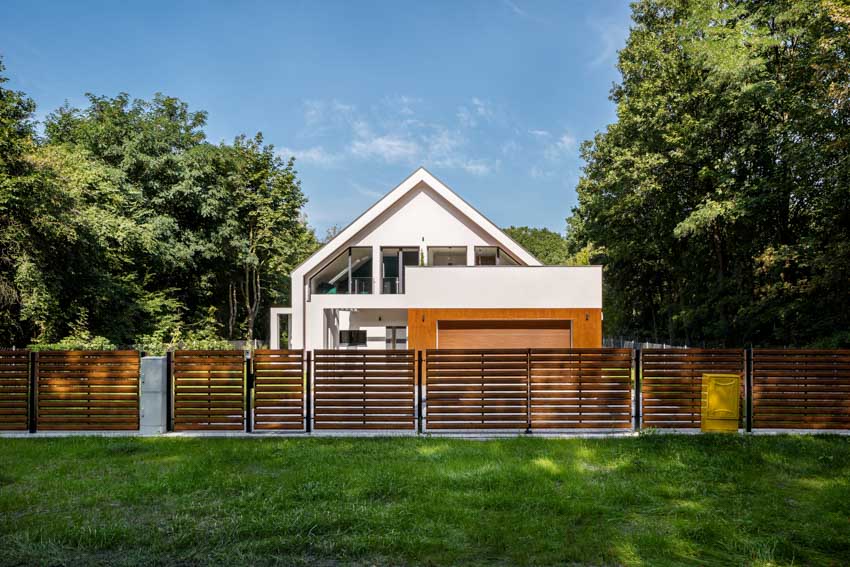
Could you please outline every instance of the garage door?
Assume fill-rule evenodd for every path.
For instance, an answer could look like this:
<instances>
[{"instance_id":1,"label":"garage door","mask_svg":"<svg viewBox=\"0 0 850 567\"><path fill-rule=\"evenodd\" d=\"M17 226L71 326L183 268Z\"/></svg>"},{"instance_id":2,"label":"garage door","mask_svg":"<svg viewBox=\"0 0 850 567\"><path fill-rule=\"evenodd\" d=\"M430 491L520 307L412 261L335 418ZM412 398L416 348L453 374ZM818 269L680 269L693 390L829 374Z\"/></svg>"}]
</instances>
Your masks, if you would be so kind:
<instances>
[{"instance_id":1,"label":"garage door","mask_svg":"<svg viewBox=\"0 0 850 567\"><path fill-rule=\"evenodd\" d=\"M491 348L495 349L516 348L567 348L571 347L570 320L462 320L458 321L438 321L438 349L474 349Z\"/></svg>"}]
</instances>

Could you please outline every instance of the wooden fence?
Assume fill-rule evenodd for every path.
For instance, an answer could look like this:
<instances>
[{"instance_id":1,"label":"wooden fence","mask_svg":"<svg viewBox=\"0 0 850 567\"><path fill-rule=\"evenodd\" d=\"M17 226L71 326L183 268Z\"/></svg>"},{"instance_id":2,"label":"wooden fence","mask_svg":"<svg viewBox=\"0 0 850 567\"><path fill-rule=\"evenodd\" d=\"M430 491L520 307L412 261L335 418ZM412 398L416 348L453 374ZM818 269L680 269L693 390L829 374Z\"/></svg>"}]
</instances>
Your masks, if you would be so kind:
<instances>
[{"instance_id":1,"label":"wooden fence","mask_svg":"<svg viewBox=\"0 0 850 567\"><path fill-rule=\"evenodd\" d=\"M198 430L243 430L245 411L245 356L243 350L223 350L219 351L174 351L173 356L173 397L174 403L173 418L175 431Z\"/></svg>"},{"instance_id":2,"label":"wooden fence","mask_svg":"<svg viewBox=\"0 0 850 567\"><path fill-rule=\"evenodd\" d=\"M254 393L254 430L303 430L305 426L304 350L256 350L253 357Z\"/></svg>"},{"instance_id":3,"label":"wooden fence","mask_svg":"<svg viewBox=\"0 0 850 567\"><path fill-rule=\"evenodd\" d=\"M414 350L379 350L357 351L335 350L315 350L315 396L314 421L316 429L351 430L383 429L392 430L413 430L415 426L414 406L415 402L415 367Z\"/></svg>"},{"instance_id":4,"label":"wooden fence","mask_svg":"<svg viewBox=\"0 0 850 567\"><path fill-rule=\"evenodd\" d=\"M646 427L669 428L699 428L701 424L701 398L702 374L709 373L738 374L742 379L742 393L744 370L744 351L739 349L647 349L642 352L641 366L642 370L642 425Z\"/></svg>"},{"instance_id":5,"label":"wooden fence","mask_svg":"<svg viewBox=\"0 0 850 567\"><path fill-rule=\"evenodd\" d=\"M176 351L172 358L171 406L174 430L244 430L246 410L251 406L245 381L253 376L254 425L257 430L303 431L310 423L310 409L314 412L316 430L414 430L421 412L425 414L424 429L433 432L460 430L505 430L628 429L631 425L633 401L632 384L640 379L642 426L665 428L699 428L703 373L741 374L743 398L753 405L750 420L754 429L850 429L850 350L798 350L756 349L750 352L732 349L645 349L640 358L641 375L633 376L633 351L626 349L511 349L503 350L427 350L420 378L428 377L425 395L417 388L415 351L316 351L313 381L307 352L256 350L247 376L243 351ZM43 430L137 430L139 426L139 354L135 351L46 351L31 356L25 351L0 351L0 430L26 430L28 426Z\"/></svg>"},{"instance_id":6,"label":"wooden fence","mask_svg":"<svg viewBox=\"0 0 850 567\"><path fill-rule=\"evenodd\" d=\"M753 424L755 428L845 429L850 428L850 350L784 350L754 349L752 366L753 382Z\"/></svg>"},{"instance_id":7,"label":"wooden fence","mask_svg":"<svg viewBox=\"0 0 850 567\"><path fill-rule=\"evenodd\" d=\"M29 352L22 350L0 350L0 430L26 430L28 426L29 364Z\"/></svg>"},{"instance_id":8,"label":"wooden fence","mask_svg":"<svg viewBox=\"0 0 850 567\"><path fill-rule=\"evenodd\" d=\"M628 349L587 349L553 350L534 349L530 351L531 425L533 429L609 428L627 429L632 426L632 404L631 385L632 351Z\"/></svg>"},{"instance_id":9,"label":"wooden fence","mask_svg":"<svg viewBox=\"0 0 850 567\"><path fill-rule=\"evenodd\" d=\"M471 429L525 429L530 426L528 381L529 355L526 349L488 350L454 350L428 350L426 354L427 384L427 397L426 426L428 430L450 429L454 430Z\"/></svg>"},{"instance_id":10,"label":"wooden fence","mask_svg":"<svg viewBox=\"0 0 850 567\"><path fill-rule=\"evenodd\" d=\"M37 380L37 429L42 430L137 430L139 426L139 353L135 351L45 351L37 353L35 372Z\"/></svg>"}]
</instances>

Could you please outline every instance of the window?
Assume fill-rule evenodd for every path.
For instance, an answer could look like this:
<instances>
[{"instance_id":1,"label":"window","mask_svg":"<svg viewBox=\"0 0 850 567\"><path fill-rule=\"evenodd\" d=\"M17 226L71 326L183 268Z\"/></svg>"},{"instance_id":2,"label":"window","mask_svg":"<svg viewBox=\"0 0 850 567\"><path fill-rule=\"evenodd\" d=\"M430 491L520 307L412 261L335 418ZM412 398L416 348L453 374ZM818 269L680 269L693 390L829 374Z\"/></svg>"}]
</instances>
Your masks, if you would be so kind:
<instances>
[{"instance_id":1,"label":"window","mask_svg":"<svg viewBox=\"0 0 850 567\"><path fill-rule=\"evenodd\" d=\"M311 283L312 292L318 294L372 294L372 247L351 247L344 251L327 265L312 278Z\"/></svg>"},{"instance_id":2,"label":"window","mask_svg":"<svg viewBox=\"0 0 850 567\"><path fill-rule=\"evenodd\" d=\"M367 346L367 335L365 330L339 330L339 341L340 345L351 346Z\"/></svg>"},{"instance_id":3,"label":"window","mask_svg":"<svg viewBox=\"0 0 850 567\"><path fill-rule=\"evenodd\" d=\"M500 247L492 246L480 247L475 247L475 265L481 266L502 265L517 265L518 263Z\"/></svg>"},{"instance_id":4,"label":"window","mask_svg":"<svg viewBox=\"0 0 850 567\"><path fill-rule=\"evenodd\" d=\"M408 266L416 266L419 262L419 249L414 247L408 248L382 248L381 252L382 256L382 277L381 294L397 294L404 293L405 268ZM403 269L398 269L400 265Z\"/></svg>"},{"instance_id":5,"label":"window","mask_svg":"<svg viewBox=\"0 0 850 567\"><path fill-rule=\"evenodd\" d=\"M466 256L467 252L467 247L428 247L428 266L463 266L467 265L467 260Z\"/></svg>"},{"instance_id":6,"label":"window","mask_svg":"<svg viewBox=\"0 0 850 567\"><path fill-rule=\"evenodd\" d=\"M402 326L388 326L386 329L386 350L402 350L407 348L407 328Z\"/></svg>"}]
</instances>

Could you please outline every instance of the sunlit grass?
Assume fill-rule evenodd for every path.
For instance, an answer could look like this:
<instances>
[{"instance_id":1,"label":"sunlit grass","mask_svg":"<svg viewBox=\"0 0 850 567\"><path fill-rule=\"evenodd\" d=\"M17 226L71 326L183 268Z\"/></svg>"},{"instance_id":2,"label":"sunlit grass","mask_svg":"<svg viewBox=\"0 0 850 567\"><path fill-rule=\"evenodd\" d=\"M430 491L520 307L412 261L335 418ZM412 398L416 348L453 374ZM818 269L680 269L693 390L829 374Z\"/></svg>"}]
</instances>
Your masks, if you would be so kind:
<instances>
[{"instance_id":1,"label":"sunlit grass","mask_svg":"<svg viewBox=\"0 0 850 567\"><path fill-rule=\"evenodd\" d=\"M850 563L850 437L742 437L648 435L637 438L583 439L501 439L484 442L433 438L353 439L77 438L55 439L0 439L0 565L262 564L551 564L841 565Z\"/></svg>"}]
</instances>

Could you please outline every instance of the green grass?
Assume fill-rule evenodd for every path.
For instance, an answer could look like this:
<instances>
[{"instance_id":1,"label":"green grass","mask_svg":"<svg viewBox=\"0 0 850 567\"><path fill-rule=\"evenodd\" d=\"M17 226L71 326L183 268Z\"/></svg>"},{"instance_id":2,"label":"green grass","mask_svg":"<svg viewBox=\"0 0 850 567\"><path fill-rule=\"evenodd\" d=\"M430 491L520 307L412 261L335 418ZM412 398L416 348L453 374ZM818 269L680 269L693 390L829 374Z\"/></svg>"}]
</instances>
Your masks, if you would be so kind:
<instances>
[{"instance_id":1,"label":"green grass","mask_svg":"<svg viewBox=\"0 0 850 567\"><path fill-rule=\"evenodd\" d=\"M663 565L668 564L845 565L850 563L850 437L822 436L741 437L644 435L637 438L579 439L526 438L477 441L430 438L360 439L67 438L61 439L0 439L0 565L241 564L518 564Z\"/></svg>"}]
</instances>

